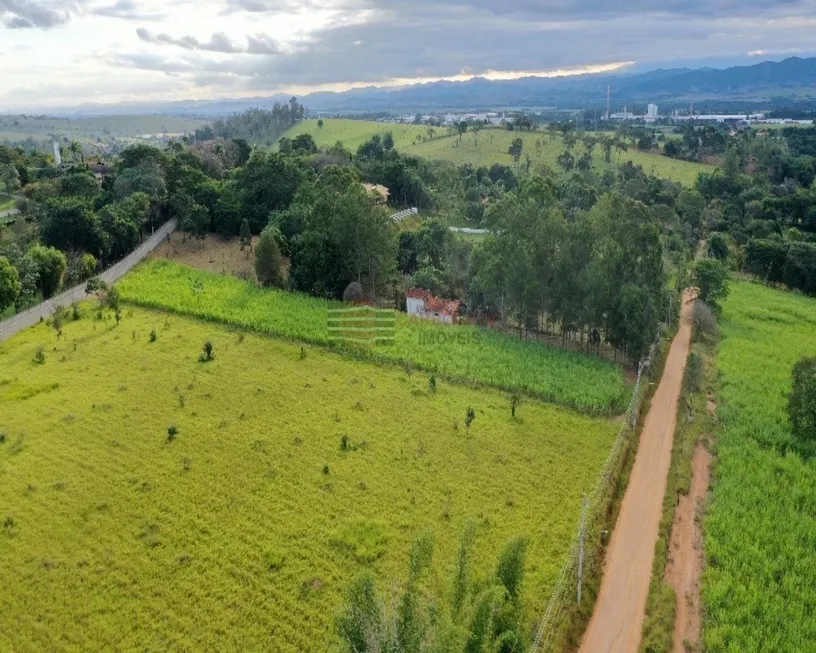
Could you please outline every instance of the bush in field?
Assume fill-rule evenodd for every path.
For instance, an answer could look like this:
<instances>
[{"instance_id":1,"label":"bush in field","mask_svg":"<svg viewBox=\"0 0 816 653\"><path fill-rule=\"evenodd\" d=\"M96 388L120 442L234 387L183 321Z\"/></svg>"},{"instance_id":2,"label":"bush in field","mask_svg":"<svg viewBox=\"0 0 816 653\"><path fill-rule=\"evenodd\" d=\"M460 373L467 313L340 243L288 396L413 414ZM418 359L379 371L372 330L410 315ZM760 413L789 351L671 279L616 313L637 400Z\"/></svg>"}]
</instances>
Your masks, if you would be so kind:
<instances>
[{"instance_id":1,"label":"bush in field","mask_svg":"<svg viewBox=\"0 0 816 653\"><path fill-rule=\"evenodd\" d=\"M168 443L176 439L178 432L178 428L174 425L170 425L167 430L167 439Z\"/></svg>"},{"instance_id":2,"label":"bush in field","mask_svg":"<svg viewBox=\"0 0 816 653\"><path fill-rule=\"evenodd\" d=\"M695 336L704 335L717 337L719 330L716 316L709 306L701 300L696 300L692 313L692 325Z\"/></svg>"},{"instance_id":3,"label":"bush in field","mask_svg":"<svg viewBox=\"0 0 816 653\"><path fill-rule=\"evenodd\" d=\"M35 352L34 358L34 362L38 364L44 364L46 359L45 358L45 354L43 346L39 346Z\"/></svg>"},{"instance_id":4,"label":"bush in field","mask_svg":"<svg viewBox=\"0 0 816 653\"><path fill-rule=\"evenodd\" d=\"M245 218L240 225L239 237L240 239L240 247L241 251L247 250L247 257L252 248L252 238L250 228L248 221Z\"/></svg>"},{"instance_id":5,"label":"bush in field","mask_svg":"<svg viewBox=\"0 0 816 653\"><path fill-rule=\"evenodd\" d=\"M513 393L510 397L511 416L514 418L516 417L516 412L522 401L520 393Z\"/></svg>"},{"instance_id":6,"label":"bush in field","mask_svg":"<svg viewBox=\"0 0 816 653\"><path fill-rule=\"evenodd\" d=\"M154 343L152 342L156 342L157 338L157 335L155 330L151 330L149 337L149 342Z\"/></svg>"},{"instance_id":7,"label":"bush in field","mask_svg":"<svg viewBox=\"0 0 816 653\"><path fill-rule=\"evenodd\" d=\"M215 359L213 346L210 341L205 341L202 352L199 358L199 362L204 363L211 361Z\"/></svg>"},{"instance_id":8,"label":"bush in field","mask_svg":"<svg viewBox=\"0 0 816 653\"><path fill-rule=\"evenodd\" d=\"M792 390L788 400L788 414L793 434L801 441L816 444L816 357L806 357L801 359L794 365L792 373Z\"/></svg>"},{"instance_id":9,"label":"bush in field","mask_svg":"<svg viewBox=\"0 0 816 653\"><path fill-rule=\"evenodd\" d=\"M57 306L54 310L52 317L51 324L57 334L58 340L62 335L62 328L67 318L68 312L66 308L62 306Z\"/></svg>"},{"instance_id":10,"label":"bush in field","mask_svg":"<svg viewBox=\"0 0 816 653\"><path fill-rule=\"evenodd\" d=\"M269 229L265 229L262 233L255 250L256 261L255 264L256 273L259 281L264 287L281 287L283 284L283 278L281 270L282 259L280 249L273 231Z\"/></svg>"},{"instance_id":11,"label":"bush in field","mask_svg":"<svg viewBox=\"0 0 816 653\"><path fill-rule=\"evenodd\" d=\"M465 420L466 429L469 435L469 429L471 425L476 418L475 410L471 407L467 408Z\"/></svg>"},{"instance_id":12,"label":"bush in field","mask_svg":"<svg viewBox=\"0 0 816 653\"><path fill-rule=\"evenodd\" d=\"M343 301L347 303L353 303L362 300L364 296L363 288L359 282L353 281L346 288L343 293Z\"/></svg>"}]
</instances>

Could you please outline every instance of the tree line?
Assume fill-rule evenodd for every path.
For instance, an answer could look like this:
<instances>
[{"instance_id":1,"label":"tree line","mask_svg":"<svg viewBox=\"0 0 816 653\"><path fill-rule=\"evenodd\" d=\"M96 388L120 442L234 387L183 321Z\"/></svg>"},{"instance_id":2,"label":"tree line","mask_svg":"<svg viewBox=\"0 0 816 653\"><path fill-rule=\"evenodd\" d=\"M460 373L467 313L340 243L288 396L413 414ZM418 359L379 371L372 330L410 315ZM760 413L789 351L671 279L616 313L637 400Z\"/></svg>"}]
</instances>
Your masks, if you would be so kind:
<instances>
[{"instance_id":1,"label":"tree line","mask_svg":"<svg viewBox=\"0 0 816 653\"><path fill-rule=\"evenodd\" d=\"M306 117L306 108L293 97L287 102L276 102L271 109L253 108L225 119L219 119L210 124L195 130L194 137L196 141L209 141L219 139L243 139L254 144L272 145L283 133Z\"/></svg>"}]
</instances>

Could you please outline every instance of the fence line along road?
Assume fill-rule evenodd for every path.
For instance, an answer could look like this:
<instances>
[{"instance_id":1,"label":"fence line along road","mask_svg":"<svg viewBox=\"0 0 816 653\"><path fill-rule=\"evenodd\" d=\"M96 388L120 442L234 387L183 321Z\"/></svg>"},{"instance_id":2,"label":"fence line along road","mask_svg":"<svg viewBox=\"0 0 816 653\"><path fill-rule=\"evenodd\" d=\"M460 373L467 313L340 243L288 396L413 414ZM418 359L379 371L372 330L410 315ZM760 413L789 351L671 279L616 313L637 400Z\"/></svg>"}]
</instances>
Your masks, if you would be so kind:
<instances>
[{"instance_id":1,"label":"fence line along road","mask_svg":"<svg viewBox=\"0 0 816 653\"><path fill-rule=\"evenodd\" d=\"M0 343L24 329L36 324L42 319L47 319L59 305L67 307L76 302L86 299L85 284L81 284L65 291L0 323ZM124 275L154 249L171 233L177 228L177 219L172 219L157 230L153 235L130 254L120 261L109 268L98 276L108 284L112 284Z\"/></svg>"}]
</instances>

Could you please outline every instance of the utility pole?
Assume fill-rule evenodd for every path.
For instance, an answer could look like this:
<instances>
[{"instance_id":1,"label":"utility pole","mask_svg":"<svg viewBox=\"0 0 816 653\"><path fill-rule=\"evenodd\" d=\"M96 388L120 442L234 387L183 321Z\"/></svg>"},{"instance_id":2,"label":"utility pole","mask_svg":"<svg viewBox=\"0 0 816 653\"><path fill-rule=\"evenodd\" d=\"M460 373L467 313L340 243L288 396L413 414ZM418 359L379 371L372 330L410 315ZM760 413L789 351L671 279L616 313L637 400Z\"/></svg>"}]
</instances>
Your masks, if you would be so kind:
<instances>
[{"instance_id":1,"label":"utility pole","mask_svg":"<svg viewBox=\"0 0 816 653\"><path fill-rule=\"evenodd\" d=\"M609 121L610 117L610 104L611 86L608 86L607 93L607 99L606 116L606 120Z\"/></svg>"},{"instance_id":2,"label":"utility pole","mask_svg":"<svg viewBox=\"0 0 816 653\"><path fill-rule=\"evenodd\" d=\"M588 505L588 499L586 495L583 496L581 522L579 538L578 567L577 594L577 602L580 606L581 601L583 568L585 541L585 528L586 516Z\"/></svg>"}]
</instances>

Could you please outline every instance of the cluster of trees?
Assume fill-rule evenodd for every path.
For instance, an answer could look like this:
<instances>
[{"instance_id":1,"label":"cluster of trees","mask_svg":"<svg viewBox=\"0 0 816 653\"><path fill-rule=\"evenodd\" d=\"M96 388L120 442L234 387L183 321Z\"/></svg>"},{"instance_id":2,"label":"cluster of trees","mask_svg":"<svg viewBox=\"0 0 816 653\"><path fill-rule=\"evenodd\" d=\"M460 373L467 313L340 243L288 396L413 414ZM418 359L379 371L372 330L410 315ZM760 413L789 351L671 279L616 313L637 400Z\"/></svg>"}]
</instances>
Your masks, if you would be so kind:
<instances>
[{"instance_id":1,"label":"cluster of trees","mask_svg":"<svg viewBox=\"0 0 816 653\"><path fill-rule=\"evenodd\" d=\"M195 131L195 140L200 141L206 141L218 139L243 139L254 144L264 144L268 146L277 141L280 135L306 117L306 108L293 97L286 103L275 103L271 110L253 108L225 119L220 119Z\"/></svg>"},{"instance_id":2,"label":"cluster of trees","mask_svg":"<svg viewBox=\"0 0 816 653\"><path fill-rule=\"evenodd\" d=\"M709 125L697 127L690 123L683 126L681 138L667 140L664 146L664 154L669 157L694 161L701 161L709 157L722 156L727 148L729 136L726 128L721 126Z\"/></svg>"},{"instance_id":3,"label":"cluster of trees","mask_svg":"<svg viewBox=\"0 0 816 653\"><path fill-rule=\"evenodd\" d=\"M470 282L467 295L469 311L475 316L485 313L499 315L503 324L543 331L547 321L558 324L563 337L572 332L591 334L586 342L599 344L601 338L636 361L645 354L655 337L659 322L666 319L668 307L661 235L660 211L651 211L643 202L615 191L603 195L591 209L571 215L551 179L533 178L516 193L510 193L490 210L487 217L492 233L472 255Z\"/></svg>"},{"instance_id":4,"label":"cluster of trees","mask_svg":"<svg viewBox=\"0 0 816 653\"><path fill-rule=\"evenodd\" d=\"M700 174L695 186L704 204L702 229L711 233L712 255L765 280L786 285L816 296L816 155L816 128L799 128L759 137L749 132L730 139L723 166L712 174Z\"/></svg>"}]
</instances>

